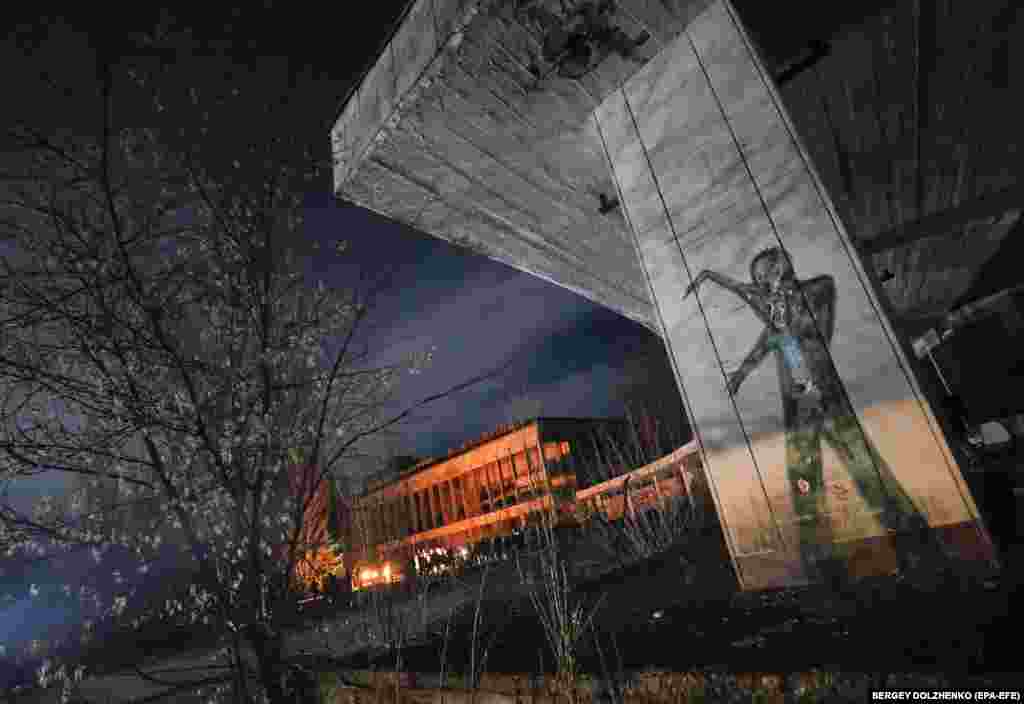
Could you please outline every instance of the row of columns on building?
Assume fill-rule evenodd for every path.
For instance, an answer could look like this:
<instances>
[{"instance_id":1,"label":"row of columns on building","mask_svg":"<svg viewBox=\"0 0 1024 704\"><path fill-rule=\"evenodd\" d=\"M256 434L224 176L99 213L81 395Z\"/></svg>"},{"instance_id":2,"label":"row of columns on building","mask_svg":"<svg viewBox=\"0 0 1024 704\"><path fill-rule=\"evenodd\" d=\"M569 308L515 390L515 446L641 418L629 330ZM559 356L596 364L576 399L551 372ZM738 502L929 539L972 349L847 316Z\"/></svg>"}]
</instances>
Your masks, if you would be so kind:
<instances>
[{"instance_id":1,"label":"row of columns on building","mask_svg":"<svg viewBox=\"0 0 1024 704\"><path fill-rule=\"evenodd\" d=\"M415 492L404 491L396 498L386 501L382 498L374 502L364 503L358 510L363 525L359 527L367 545L398 540L411 534L427 531L465 519L489 513L499 507L518 503L525 498L532 498L535 489L529 485L531 481L546 483L547 478L538 448L532 447L514 455L508 455L456 477L441 481ZM562 456L569 450L565 443L560 443L544 454Z\"/></svg>"}]
</instances>

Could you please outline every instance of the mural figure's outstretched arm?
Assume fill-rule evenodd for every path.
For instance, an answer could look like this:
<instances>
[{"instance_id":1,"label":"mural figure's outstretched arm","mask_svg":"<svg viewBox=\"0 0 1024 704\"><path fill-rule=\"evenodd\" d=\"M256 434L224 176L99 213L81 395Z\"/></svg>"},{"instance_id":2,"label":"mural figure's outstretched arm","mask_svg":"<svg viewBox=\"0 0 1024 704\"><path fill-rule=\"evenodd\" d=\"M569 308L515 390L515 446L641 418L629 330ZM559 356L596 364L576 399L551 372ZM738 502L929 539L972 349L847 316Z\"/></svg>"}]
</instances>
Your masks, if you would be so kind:
<instances>
[{"instance_id":1,"label":"mural figure's outstretched arm","mask_svg":"<svg viewBox=\"0 0 1024 704\"><path fill-rule=\"evenodd\" d=\"M773 333L770 327L765 327L755 344L737 370L729 375L727 386L730 396L734 396L749 373L758 367L770 350L769 341Z\"/></svg>"},{"instance_id":2,"label":"mural figure's outstretched arm","mask_svg":"<svg viewBox=\"0 0 1024 704\"><path fill-rule=\"evenodd\" d=\"M685 290L684 298L697 290L704 282L709 280L738 296L760 314L761 307L756 304L762 297L762 290L754 284L744 283L719 273L703 269Z\"/></svg>"}]
</instances>

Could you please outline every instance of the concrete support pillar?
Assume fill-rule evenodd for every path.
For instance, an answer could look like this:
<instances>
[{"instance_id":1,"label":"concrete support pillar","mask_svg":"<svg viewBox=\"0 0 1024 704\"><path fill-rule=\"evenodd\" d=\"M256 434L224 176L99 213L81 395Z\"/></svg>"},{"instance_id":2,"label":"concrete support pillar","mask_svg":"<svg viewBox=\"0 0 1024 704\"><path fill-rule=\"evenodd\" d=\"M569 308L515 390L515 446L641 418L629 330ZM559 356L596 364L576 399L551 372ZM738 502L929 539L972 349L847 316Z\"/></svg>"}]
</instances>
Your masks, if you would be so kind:
<instances>
[{"instance_id":1,"label":"concrete support pillar","mask_svg":"<svg viewBox=\"0 0 1024 704\"><path fill-rule=\"evenodd\" d=\"M446 525L451 522L446 497L447 483L442 481L438 483L437 488L438 512L441 517L441 524Z\"/></svg>"},{"instance_id":2,"label":"concrete support pillar","mask_svg":"<svg viewBox=\"0 0 1024 704\"><path fill-rule=\"evenodd\" d=\"M473 494L472 472L468 472L463 474L459 477L464 508L466 518L470 518L474 516L475 498Z\"/></svg>"},{"instance_id":3,"label":"concrete support pillar","mask_svg":"<svg viewBox=\"0 0 1024 704\"><path fill-rule=\"evenodd\" d=\"M378 506L380 520L382 529L381 534L382 543L391 540L393 533L393 518L390 509L390 503L382 498Z\"/></svg>"},{"instance_id":4,"label":"concrete support pillar","mask_svg":"<svg viewBox=\"0 0 1024 704\"><path fill-rule=\"evenodd\" d=\"M479 515L479 487L476 481L474 472L470 471L462 476L464 497L466 504L466 512L467 518Z\"/></svg>"},{"instance_id":5,"label":"concrete support pillar","mask_svg":"<svg viewBox=\"0 0 1024 704\"><path fill-rule=\"evenodd\" d=\"M453 484L457 482L458 489L457 492L457 510L461 519L469 518L471 514L467 494L467 476L457 477Z\"/></svg>"},{"instance_id":6,"label":"concrete support pillar","mask_svg":"<svg viewBox=\"0 0 1024 704\"><path fill-rule=\"evenodd\" d=\"M414 490L411 494L412 507L414 518L416 531L419 532L426 530L426 524L422 514L421 501L419 490Z\"/></svg>"},{"instance_id":7,"label":"concrete support pillar","mask_svg":"<svg viewBox=\"0 0 1024 704\"><path fill-rule=\"evenodd\" d=\"M441 508L440 486L439 482L430 487L429 493L431 504L431 518L434 528L440 527L443 516Z\"/></svg>"},{"instance_id":8,"label":"concrete support pillar","mask_svg":"<svg viewBox=\"0 0 1024 704\"><path fill-rule=\"evenodd\" d=\"M509 454L506 458L505 462L507 463L508 469L511 474L514 491L515 500L517 504L520 502L519 473L517 473L513 455Z\"/></svg>"},{"instance_id":9,"label":"concrete support pillar","mask_svg":"<svg viewBox=\"0 0 1024 704\"><path fill-rule=\"evenodd\" d=\"M373 544L377 544L383 541L385 536L385 530L384 521L382 513L382 506L378 500L374 502L374 510L371 518L373 526Z\"/></svg>"},{"instance_id":10,"label":"concrete support pillar","mask_svg":"<svg viewBox=\"0 0 1024 704\"><path fill-rule=\"evenodd\" d=\"M864 269L787 115L772 83L729 1L717 0L595 111L595 121L607 153L685 403L694 425L719 514L743 587L759 588L805 582L822 557L845 557L853 573L888 572L898 556L886 536L927 520L942 536L950 550L965 558L988 559L991 548L960 472L875 294L873 273Z\"/></svg>"},{"instance_id":11,"label":"concrete support pillar","mask_svg":"<svg viewBox=\"0 0 1024 704\"><path fill-rule=\"evenodd\" d=\"M446 499L447 483L448 482L440 481L437 486L438 513L440 513L442 525L446 525L450 523L450 518L448 504L448 500Z\"/></svg>"},{"instance_id":12,"label":"concrete support pillar","mask_svg":"<svg viewBox=\"0 0 1024 704\"><path fill-rule=\"evenodd\" d=\"M456 506L457 499L453 482L449 479L445 484L448 500L446 503L445 509L447 513L447 522L452 523L458 520L458 514Z\"/></svg>"},{"instance_id":13,"label":"concrete support pillar","mask_svg":"<svg viewBox=\"0 0 1024 704\"><path fill-rule=\"evenodd\" d=\"M491 473L495 488L496 495L502 500L506 499L504 488L503 471L502 463L500 459L497 459L492 465Z\"/></svg>"},{"instance_id":14,"label":"concrete support pillar","mask_svg":"<svg viewBox=\"0 0 1024 704\"><path fill-rule=\"evenodd\" d=\"M396 512L397 503L393 498L386 501L386 513L388 517L389 527L388 541L397 539L400 533L397 511Z\"/></svg>"},{"instance_id":15,"label":"concrete support pillar","mask_svg":"<svg viewBox=\"0 0 1024 704\"><path fill-rule=\"evenodd\" d=\"M489 506L488 511L493 510L494 502L494 498L491 485L486 472L486 466L479 468L477 476ZM481 513L484 513L483 508L481 508Z\"/></svg>"},{"instance_id":16,"label":"concrete support pillar","mask_svg":"<svg viewBox=\"0 0 1024 704\"><path fill-rule=\"evenodd\" d=\"M509 498L508 493L506 490L506 486L510 471L505 458L498 458L497 465L499 483L503 495L507 502Z\"/></svg>"},{"instance_id":17,"label":"concrete support pillar","mask_svg":"<svg viewBox=\"0 0 1024 704\"><path fill-rule=\"evenodd\" d=\"M461 520L460 515L464 515L464 508L460 513L460 508L462 508L462 500L460 488L462 482L457 482L456 479L452 479L449 483L451 493L452 517L453 521L457 521Z\"/></svg>"},{"instance_id":18,"label":"concrete support pillar","mask_svg":"<svg viewBox=\"0 0 1024 704\"><path fill-rule=\"evenodd\" d=\"M485 478L488 488L492 511L497 508L496 501L501 497L500 486L495 480L496 464L492 462L484 465Z\"/></svg>"},{"instance_id":19,"label":"concrete support pillar","mask_svg":"<svg viewBox=\"0 0 1024 704\"><path fill-rule=\"evenodd\" d=\"M406 495L407 507L410 523L410 532L413 533L419 532L422 530L416 505L414 492L408 491Z\"/></svg>"}]
</instances>

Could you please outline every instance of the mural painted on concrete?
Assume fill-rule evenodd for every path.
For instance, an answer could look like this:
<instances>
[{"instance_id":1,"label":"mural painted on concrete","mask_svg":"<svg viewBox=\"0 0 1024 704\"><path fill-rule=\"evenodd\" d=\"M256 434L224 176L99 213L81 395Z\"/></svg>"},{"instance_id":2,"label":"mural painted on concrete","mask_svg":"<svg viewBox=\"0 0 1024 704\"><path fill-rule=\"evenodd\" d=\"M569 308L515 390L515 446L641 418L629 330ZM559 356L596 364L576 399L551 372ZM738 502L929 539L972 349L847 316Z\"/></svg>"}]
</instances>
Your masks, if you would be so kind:
<instances>
[{"instance_id":1,"label":"mural painted on concrete","mask_svg":"<svg viewBox=\"0 0 1024 704\"><path fill-rule=\"evenodd\" d=\"M693 18L684 31L600 103L595 118L647 279L683 399L690 415L723 531L743 589L791 586L817 577L885 575L916 562L947 556L984 565L994 556L970 493L926 400L910 374L908 363L848 237L803 154L751 43L745 38L729 2L714 1Z\"/></svg>"},{"instance_id":2,"label":"mural painted on concrete","mask_svg":"<svg viewBox=\"0 0 1024 704\"><path fill-rule=\"evenodd\" d=\"M520 22L538 33L543 39L542 53L545 66L531 66L531 72L540 80L553 73L566 78L575 79L583 78L613 53L625 59L634 59L636 50L645 44L650 37L646 31L633 38L616 23L616 4L614 0L517 0L515 11Z\"/></svg>"},{"instance_id":3,"label":"mural painted on concrete","mask_svg":"<svg viewBox=\"0 0 1024 704\"><path fill-rule=\"evenodd\" d=\"M891 469L865 435L830 359L829 349L834 331L836 287L832 276L824 275L802 280L797 278L789 256L778 246L760 251L750 263L750 283L741 282L714 271L702 270L685 291L688 297L708 280L736 295L751 309L764 326L739 368L729 375L726 388L731 396L738 394L745 379L773 352L782 402L782 416L785 438L785 465L798 525L801 555L807 575L818 576L817 562L834 557L832 541L821 539L827 495L823 467L822 443L826 442L838 456L861 499L876 512L884 528L899 531L927 525Z\"/></svg>"}]
</instances>

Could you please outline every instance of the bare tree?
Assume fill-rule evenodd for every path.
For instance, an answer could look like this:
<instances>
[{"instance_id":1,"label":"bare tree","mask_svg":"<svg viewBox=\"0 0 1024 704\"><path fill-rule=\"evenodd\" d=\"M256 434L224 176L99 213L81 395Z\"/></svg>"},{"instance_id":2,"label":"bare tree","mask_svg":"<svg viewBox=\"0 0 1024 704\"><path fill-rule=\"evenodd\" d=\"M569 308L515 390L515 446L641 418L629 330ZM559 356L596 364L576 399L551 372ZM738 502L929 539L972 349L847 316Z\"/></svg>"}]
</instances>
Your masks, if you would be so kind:
<instances>
[{"instance_id":1,"label":"bare tree","mask_svg":"<svg viewBox=\"0 0 1024 704\"><path fill-rule=\"evenodd\" d=\"M187 591L158 605L149 617L209 627L222 638L223 672L193 685L225 684L235 701L296 702L281 636L298 608L294 577L298 563L322 547L323 531L310 531L308 516L322 498L324 482L338 476L362 442L406 419L414 409L491 376L471 379L390 415L384 412L402 375L425 369L432 353L426 349L394 365L379 367L357 336L373 302L356 286L310 285L303 257L344 257L345 241L337 239L329 252L316 252L302 230L303 198L329 170L280 113L287 98L262 95L258 72L204 92L191 83L159 81L163 64L98 62L99 110L82 118L95 129L43 129L27 119L4 132L4 168L0 190L0 482L26 482L45 474L61 473L106 486L103 492L72 492L67 501L43 500L30 513L0 504L0 545L8 559L45 560L77 548L128 550L144 565L173 536L197 575ZM118 594L90 593L102 619L122 623L138 590L129 580ZM138 105L150 110L153 128L134 127ZM63 670L48 662L39 679L44 683ZM135 512L129 531L126 512Z\"/></svg>"}]
</instances>

